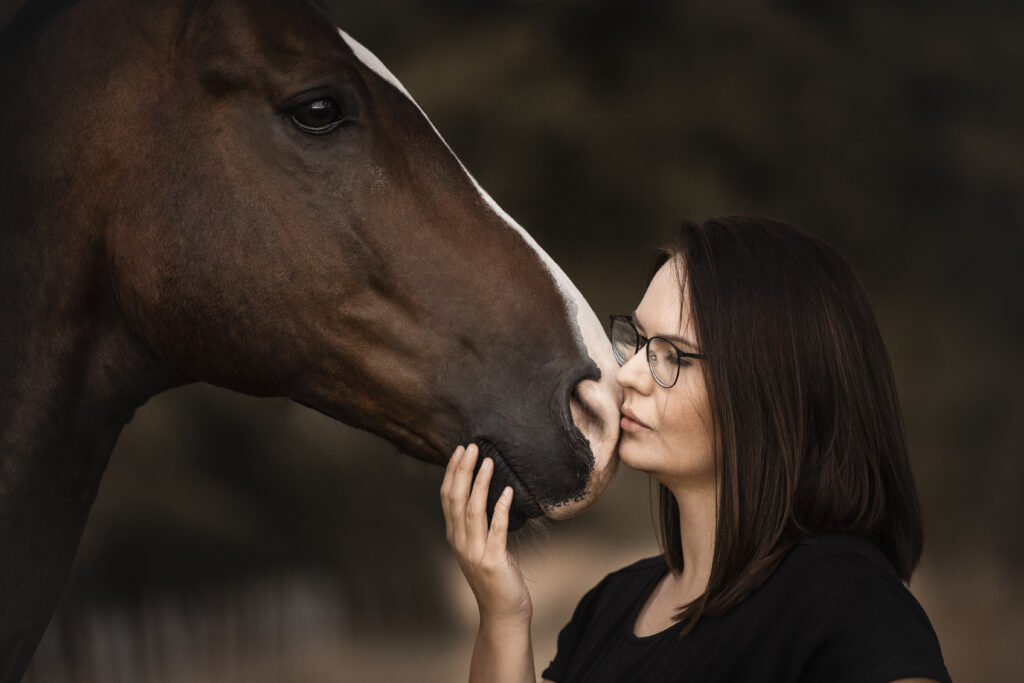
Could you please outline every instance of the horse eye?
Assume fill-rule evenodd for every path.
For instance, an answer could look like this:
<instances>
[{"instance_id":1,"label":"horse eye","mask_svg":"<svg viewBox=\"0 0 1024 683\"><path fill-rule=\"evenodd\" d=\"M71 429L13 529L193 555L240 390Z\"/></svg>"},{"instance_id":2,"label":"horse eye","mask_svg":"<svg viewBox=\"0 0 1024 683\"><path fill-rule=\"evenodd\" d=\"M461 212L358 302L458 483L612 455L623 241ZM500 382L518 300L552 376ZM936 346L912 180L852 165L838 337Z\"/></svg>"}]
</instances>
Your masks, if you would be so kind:
<instances>
[{"instance_id":1,"label":"horse eye","mask_svg":"<svg viewBox=\"0 0 1024 683\"><path fill-rule=\"evenodd\" d=\"M290 115L293 122L301 131L317 135L329 133L341 125L345 120L337 103L333 100L326 98L318 98L300 104L291 110Z\"/></svg>"}]
</instances>

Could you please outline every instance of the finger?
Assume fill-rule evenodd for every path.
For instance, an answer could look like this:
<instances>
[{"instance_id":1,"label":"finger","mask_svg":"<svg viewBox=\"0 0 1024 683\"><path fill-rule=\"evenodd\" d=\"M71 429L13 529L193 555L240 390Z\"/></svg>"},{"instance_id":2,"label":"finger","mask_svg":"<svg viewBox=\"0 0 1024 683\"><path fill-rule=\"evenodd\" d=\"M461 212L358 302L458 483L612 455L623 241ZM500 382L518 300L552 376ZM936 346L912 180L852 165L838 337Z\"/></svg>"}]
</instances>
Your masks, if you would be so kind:
<instances>
[{"instance_id":1,"label":"finger","mask_svg":"<svg viewBox=\"0 0 1024 683\"><path fill-rule=\"evenodd\" d=\"M445 531L447 540L451 543L453 527L452 522L451 508L449 500L449 495L452 484L453 476L459 462L465 451L464 447L460 445L456 448L447 465L440 492L442 508L445 520Z\"/></svg>"},{"instance_id":2,"label":"finger","mask_svg":"<svg viewBox=\"0 0 1024 683\"><path fill-rule=\"evenodd\" d=\"M464 453L465 449L461 445L456 448L448 462L445 472L440 491L442 501L442 505L447 516L449 510L449 501L455 473L458 464Z\"/></svg>"},{"instance_id":3,"label":"finger","mask_svg":"<svg viewBox=\"0 0 1024 683\"><path fill-rule=\"evenodd\" d=\"M485 554L493 556L507 552L507 533L509 516L514 493L510 486L506 486L496 502L486 543Z\"/></svg>"},{"instance_id":4,"label":"finger","mask_svg":"<svg viewBox=\"0 0 1024 683\"><path fill-rule=\"evenodd\" d=\"M451 489L449 493L449 502L455 536L457 541L464 536L465 528L465 514L475 465L478 453L478 449L474 444L470 444L456 466Z\"/></svg>"},{"instance_id":5,"label":"finger","mask_svg":"<svg viewBox=\"0 0 1024 683\"><path fill-rule=\"evenodd\" d=\"M491 458L486 458L482 463L474 483L469 502L466 509L466 526L467 540L471 547L482 550L485 544L487 536L487 518L486 507L490 484L495 464Z\"/></svg>"},{"instance_id":6,"label":"finger","mask_svg":"<svg viewBox=\"0 0 1024 683\"><path fill-rule=\"evenodd\" d=\"M451 488L454 473L459 462L465 451L464 447L460 445L455 449L446 466L444 475L440 491L443 503L447 502L447 498Z\"/></svg>"},{"instance_id":7,"label":"finger","mask_svg":"<svg viewBox=\"0 0 1024 683\"><path fill-rule=\"evenodd\" d=\"M449 494L453 501L461 501L463 509L467 503L479 450L474 444L469 444L455 466L452 478L452 486Z\"/></svg>"}]
</instances>

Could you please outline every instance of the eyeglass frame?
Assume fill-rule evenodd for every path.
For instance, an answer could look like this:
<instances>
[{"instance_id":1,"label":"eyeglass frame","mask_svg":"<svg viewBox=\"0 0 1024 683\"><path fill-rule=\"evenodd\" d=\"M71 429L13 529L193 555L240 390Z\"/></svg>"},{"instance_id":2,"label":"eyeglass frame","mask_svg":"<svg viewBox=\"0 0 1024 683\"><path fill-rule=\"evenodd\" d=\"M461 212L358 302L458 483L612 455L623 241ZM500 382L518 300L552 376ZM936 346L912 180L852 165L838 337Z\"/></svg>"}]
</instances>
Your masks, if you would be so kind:
<instances>
[{"instance_id":1,"label":"eyeglass frame","mask_svg":"<svg viewBox=\"0 0 1024 683\"><path fill-rule=\"evenodd\" d=\"M620 366L624 366L631 358L624 361L620 359L618 354L615 350L614 340L612 340L612 330L616 320L623 320L632 328L637 338L636 346L633 357L640 353L641 349L647 349L652 340L657 339L667 344L675 350L679 357L703 359L708 357L704 354L692 353L682 351L670 340L658 335L648 338L641 334L631 316L621 315L610 315L609 338L612 343L613 354ZM677 371L671 384L666 384L660 380L652 365L650 355L646 353L648 366L652 377L660 387L670 388L678 382L679 372L679 367L677 364Z\"/></svg>"}]
</instances>

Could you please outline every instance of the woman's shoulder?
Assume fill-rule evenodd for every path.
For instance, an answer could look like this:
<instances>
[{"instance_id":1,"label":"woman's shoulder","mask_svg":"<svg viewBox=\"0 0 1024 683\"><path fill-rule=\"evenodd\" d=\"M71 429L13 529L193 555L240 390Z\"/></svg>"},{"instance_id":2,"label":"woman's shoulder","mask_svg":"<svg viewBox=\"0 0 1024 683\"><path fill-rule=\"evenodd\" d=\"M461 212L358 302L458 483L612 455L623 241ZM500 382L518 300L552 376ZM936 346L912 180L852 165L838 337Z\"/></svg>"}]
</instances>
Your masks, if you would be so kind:
<instances>
[{"instance_id":1,"label":"woman's shoulder","mask_svg":"<svg viewBox=\"0 0 1024 683\"><path fill-rule=\"evenodd\" d=\"M870 592L874 590L888 591L905 589L904 583L888 559L876 545L864 538L850 535L826 535L804 538L792 549L778 569L781 578L799 582L805 591L819 589L834 595L846 592L863 597L865 591Z\"/></svg>"},{"instance_id":2,"label":"woman's shoulder","mask_svg":"<svg viewBox=\"0 0 1024 683\"><path fill-rule=\"evenodd\" d=\"M883 552L868 540L852 536L823 536L806 539L795 546L778 567L775 578L782 588L801 595L799 602L816 612L823 636L830 625L843 631L860 631L864 638L924 641L931 645L935 640L935 633L924 609L909 590Z\"/></svg>"},{"instance_id":3,"label":"woman's shoulder","mask_svg":"<svg viewBox=\"0 0 1024 683\"><path fill-rule=\"evenodd\" d=\"M864 537L845 534L833 534L829 535L819 535L806 537L799 542L794 550L799 551L806 555L822 558L851 557L860 557L870 561L887 561L884 555L876 545Z\"/></svg>"},{"instance_id":4,"label":"woman's shoulder","mask_svg":"<svg viewBox=\"0 0 1024 683\"><path fill-rule=\"evenodd\" d=\"M748 599L750 609L787 615L800 623L804 629L824 636L829 627L858 628L881 634L889 630L934 633L923 609L881 550L868 540L858 536L810 536L794 546L772 574Z\"/></svg>"},{"instance_id":5,"label":"woman's shoulder","mask_svg":"<svg viewBox=\"0 0 1024 683\"><path fill-rule=\"evenodd\" d=\"M776 593L788 593L793 599L787 603L787 609L809 620L805 631L814 643L814 655L807 665L811 680L839 680L839 672L860 671L858 667L879 667L873 673L891 675L890 680L916 675L925 675L938 681L948 681L937 636L924 610L879 548L866 539L853 536L819 536L803 540L792 549L768 583L774 583ZM862 671L867 680L869 671Z\"/></svg>"},{"instance_id":6,"label":"woman's shoulder","mask_svg":"<svg viewBox=\"0 0 1024 683\"><path fill-rule=\"evenodd\" d=\"M918 612L921 608L884 553L870 541L861 537L846 535L826 535L806 538L796 544L780 564L764 586L785 595L795 602L815 606L813 611L823 611L842 618L849 610L862 610L869 608L877 615L889 610Z\"/></svg>"}]
</instances>

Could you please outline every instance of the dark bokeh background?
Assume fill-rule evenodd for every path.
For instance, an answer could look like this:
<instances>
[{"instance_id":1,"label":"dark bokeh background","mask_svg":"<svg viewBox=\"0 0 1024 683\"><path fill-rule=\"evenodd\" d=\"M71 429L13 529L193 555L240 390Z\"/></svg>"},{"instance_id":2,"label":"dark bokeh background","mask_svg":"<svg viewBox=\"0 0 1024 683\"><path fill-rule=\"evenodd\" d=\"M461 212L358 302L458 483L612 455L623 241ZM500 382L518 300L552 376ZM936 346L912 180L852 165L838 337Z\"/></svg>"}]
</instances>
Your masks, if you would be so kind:
<instances>
[{"instance_id":1,"label":"dark bokeh background","mask_svg":"<svg viewBox=\"0 0 1024 683\"><path fill-rule=\"evenodd\" d=\"M1024 123L1024 8L1017 3L829 2L761 0L678 3L546 0L448 2L380 0L337 7L342 26L377 54L405 84L479 181L568 272L600 316L631 310L641 295L652 248L681 218L752 212L786 219L821 235L851 260L871 294L896 370L927 524L926 556L914 588L934 621L956 681L1004 681L1024 677L1018 643L1024 642L1024 518L1018 492L1024 482L1023 309ZM63 606L34 664L35 681L78 667L78 680L216 680L259 675L195 647L227 649L249 663L248 647L282 655L258 671L266 680L393 679L401 658L418 662L414 680L447 680L429 662L447 655L463 676L470 648L436 500L441 471L401 457L391 446L283 400L254 400L207 387L187 387L152 399L122 435L90 520ZM608 500L580 518L553 529L535 576L535 603L544 592L544 568L565 567L598 578L620 561L614 549L651 541L646 482L625 472ZM317 633L330 635L322 648L348 654L316 673L293 666L286 653L298 632L306 648ZM374 643L374 634L424 646L407 645L400 656L365 645L377 668L362 669L350 643ZM569 583L569 607L593 582L579 578ZM165 671L189 660L189 676ZM218 675L198 672L210 661L219 662Z\"/></svg>"}]
</instances>

